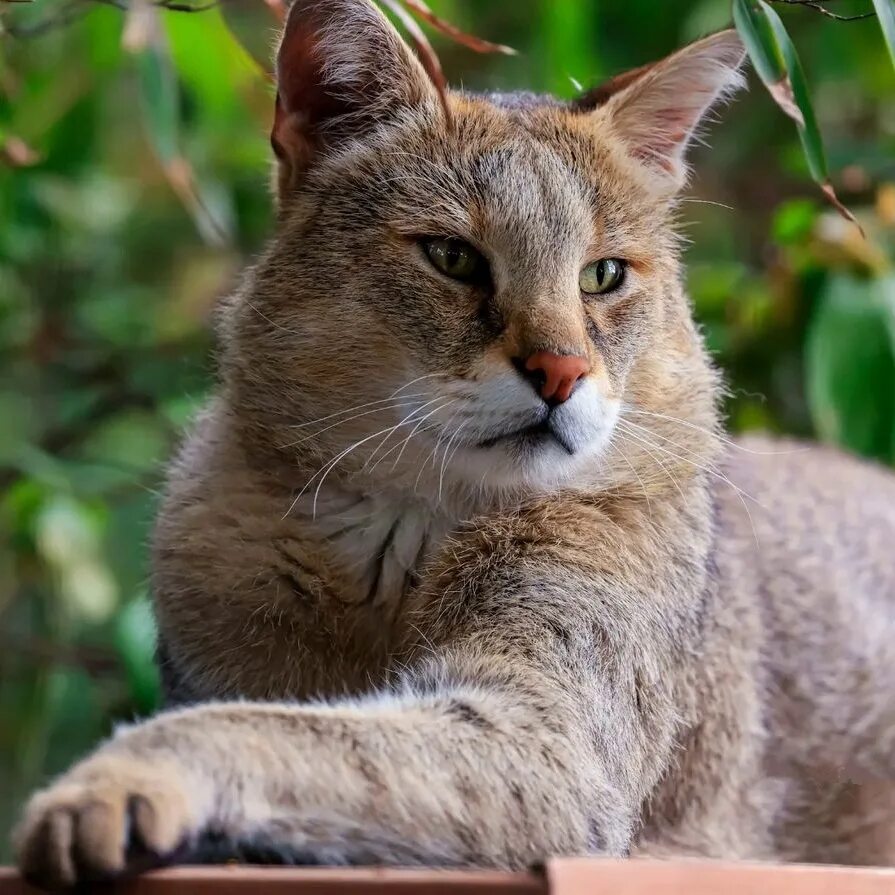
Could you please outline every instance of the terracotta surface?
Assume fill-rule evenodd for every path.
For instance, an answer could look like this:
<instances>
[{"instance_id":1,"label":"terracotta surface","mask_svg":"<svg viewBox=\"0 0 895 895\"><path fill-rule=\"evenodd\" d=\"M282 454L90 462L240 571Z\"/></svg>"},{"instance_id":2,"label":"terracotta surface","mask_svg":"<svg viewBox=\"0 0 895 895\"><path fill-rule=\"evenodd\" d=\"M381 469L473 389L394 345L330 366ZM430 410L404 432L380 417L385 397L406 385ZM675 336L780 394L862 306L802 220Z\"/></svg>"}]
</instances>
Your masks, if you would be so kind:
<instances>
[{"instance_id":1,"label":"terracotta surface","mask_svg":"<svg viewBox=\"0 0 895 895\"><path fill-rule=\"evenodd\" d=\"M221 867L179 868L151 873L111 890L105 887L101 891L127 895L232 895L301 893L305 895L386 895L391 892L397 895L895 895L895 869L862 869L800 865L727 864L710 862L667 862L572 859L548 862L545 880L541 875L477 872L359 869L344 870L324 869ZM0 895L34 895L35 891L21 882L12 870L0 869Z\"/></svg>"},{"instance_id":2,"label":"terracotta surface","mask_svg":"<svg viewBox=\"0 0 895 895\"><path fill-rule=\"evenodd\" d=\"M895 869L855 868L807 865L732 864L697 861L617 861L586 859L568 859L548 863L549 895L895 895Z\"/></svg>"},{"instance_id":3,"label":"terracotta surface","mask_svg":"<svg viewBox=\"0 0 895 895\"><path fill-rule=\"evenodd\" d=\"M534 875L487 872L423 871L414 870L287 868L234 867L188 867L152 872L114 888L115 895L231 895L302 893L306 895L385 895L390 892L399 895L547 895L545 880ZM0 895L34 895L37 891L21 882L12 871L0 868Z\"/></svg>"}]
</instances>

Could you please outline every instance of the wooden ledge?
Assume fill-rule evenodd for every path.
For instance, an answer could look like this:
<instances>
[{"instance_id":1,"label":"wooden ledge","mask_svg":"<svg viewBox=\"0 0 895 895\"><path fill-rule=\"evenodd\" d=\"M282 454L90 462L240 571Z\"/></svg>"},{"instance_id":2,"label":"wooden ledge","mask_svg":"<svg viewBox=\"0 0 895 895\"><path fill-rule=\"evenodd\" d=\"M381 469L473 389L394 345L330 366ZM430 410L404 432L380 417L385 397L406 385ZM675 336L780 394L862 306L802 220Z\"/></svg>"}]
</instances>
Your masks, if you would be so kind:
<instances>
[{"instance_id":1,"label":"wooden ledge","mask_svg":"<svg viewBox=\"0 0 895 895\"><path fill-rule=\"evenodd\" d=\"M101 891L118 895L271 895L449 895L895 895L895 868L858 868L830 866L646 860L565 859L548 861L545 874L472 871L376 869L264 868L235 866L213 867L183 867L152 872ZM24 884L12 870L0 868L0 895L35 895L36 890Z\"/></svg>"},{"instance_id":2,"label":"wooden ledge","mask_svg":"<svg viewBox=\"0 0 895 895\"><path fill-rule=\"evenodd\" d=\"M548 862L547 877L550 895L895 895L895 868L858 868L827 865L736 863L692 860L675 861L579 859L564 859Z\"/></svg>"},{"instance_id":3,"label":"wooden ledge","mask_svg":"<svg viewBox=\"0 0 895 895\"><path fill-rule=\"evenodd\" d=\"M547 880L534 874L520 874L500 872L369 868L345 869L226 866L208 867L175 867L151 872L110 888L103 886L103 892L118 895L258 895L285 895L290 892L305 895L456 895L547 895ZM0 868L0 895L35 895L39 891L25 884L12 870Z\"/></svg>"}]
</instances>

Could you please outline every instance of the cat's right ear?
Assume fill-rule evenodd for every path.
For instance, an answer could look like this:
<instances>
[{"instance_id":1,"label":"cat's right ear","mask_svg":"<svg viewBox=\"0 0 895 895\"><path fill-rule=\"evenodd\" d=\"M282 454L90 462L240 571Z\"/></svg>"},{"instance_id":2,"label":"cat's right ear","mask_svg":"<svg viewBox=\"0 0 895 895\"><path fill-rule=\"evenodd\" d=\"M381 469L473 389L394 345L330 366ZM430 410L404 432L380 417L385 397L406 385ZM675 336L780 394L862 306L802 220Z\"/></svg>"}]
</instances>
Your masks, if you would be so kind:
<instances>
[{"instance_id":1,"label":"cat's right ear","mask_svg":"<svg viewBox=\"0 0 895 895\"><path fill-rule=\"evenodd\" d=\"M708 112L745 84L740 70L746 56L743 44L735 31L727 30L715 34L687 46L663 60L620 75L601 87L583 96L572 105L577 111L594 115L600 126L611 128L624 143L630 156L652 173L654 182L661 190L675 192L684 185L687 173L686 152Z\"/></svg>"},{"instance_id":2,"label":"cat's right ear","mask_svg":"<svg viewBox=\"0 0 895 895\"><path fill-rule=\"evenodd\" d=\"M437 91L419 61L394 27L370 0L293 0L278 51L276 67L277 91L275 118L270 141L279 161L280 201L298 182L320 152L365 132L412 109L438 103Z\"/></svg>"}]
</instances>

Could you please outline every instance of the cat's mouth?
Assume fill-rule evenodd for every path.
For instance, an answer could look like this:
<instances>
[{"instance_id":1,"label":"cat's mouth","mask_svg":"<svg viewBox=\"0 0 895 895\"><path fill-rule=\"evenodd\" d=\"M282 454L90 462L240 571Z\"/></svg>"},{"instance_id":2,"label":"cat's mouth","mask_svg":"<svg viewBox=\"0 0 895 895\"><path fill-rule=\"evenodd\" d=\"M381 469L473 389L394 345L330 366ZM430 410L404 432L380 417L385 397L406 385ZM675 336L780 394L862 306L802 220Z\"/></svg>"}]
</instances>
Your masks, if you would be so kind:
<instances>
[{"instance_id":1,"label":"cat's mouth","mask_svg":"<svg viewBox=\"0 0 895 895\"><path fill-rule=\"evenodd\" d=\"M516 444L530 445L534 447L544 443L548 440L552 440L572 456L576 452L552 426L548 417L537 423L491 437L477 443L478 448L490 448L504 442L512 442Z\"/></svg>"}]
</instances>

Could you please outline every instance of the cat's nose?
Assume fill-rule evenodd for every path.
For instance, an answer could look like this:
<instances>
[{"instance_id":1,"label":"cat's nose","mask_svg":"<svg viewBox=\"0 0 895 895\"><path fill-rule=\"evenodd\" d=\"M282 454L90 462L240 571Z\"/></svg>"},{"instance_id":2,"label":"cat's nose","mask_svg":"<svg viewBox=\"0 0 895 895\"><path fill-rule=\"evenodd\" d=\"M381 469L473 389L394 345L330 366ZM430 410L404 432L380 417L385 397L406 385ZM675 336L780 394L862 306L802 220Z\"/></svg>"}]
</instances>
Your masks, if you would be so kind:
<instances>
[{"instance_id":1,"label":"cat's nose","mask_svg":"<svg viewBox=\"0 0 895 895\"><path fill-rule=\"evenodd\" d=\"M525 359L520 358L514 359L514 365L523 377L530 382L537 392L551 405L562 403L570 398L578 381L588 373L591 366L586 357L575 355L561 355L546 351L539 351Z\"/></svg>"}]
</instances>

